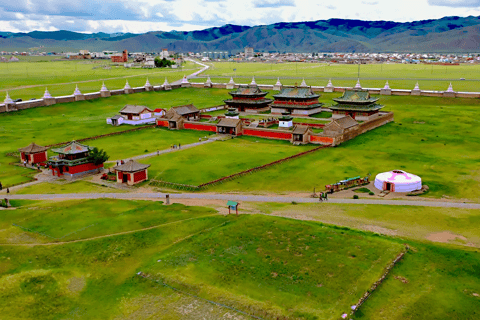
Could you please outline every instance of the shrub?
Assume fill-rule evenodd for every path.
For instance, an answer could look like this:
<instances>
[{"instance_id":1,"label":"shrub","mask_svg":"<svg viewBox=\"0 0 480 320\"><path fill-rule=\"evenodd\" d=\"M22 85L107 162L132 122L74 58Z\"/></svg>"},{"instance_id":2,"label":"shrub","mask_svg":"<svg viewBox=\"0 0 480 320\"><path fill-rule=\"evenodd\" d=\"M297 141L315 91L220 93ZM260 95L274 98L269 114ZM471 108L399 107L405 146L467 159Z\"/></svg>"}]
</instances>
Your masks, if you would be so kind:
<instances>
[{"instance_id":1,"label":"shrub","mask_svg":"<svg viewBox=\"0 0 480 320\"><path fill-rule=\"evenodd\" d=\"M353 198L354 199L359 199L358 195L354 195Z\"/></svg>"},{"instance_id":2,"label":"shrub","mask_svg":"<svg viewBox=\"0 0 480 320\"><path fill-rule=\"evenodd\" d=\"M373 192L369 192L369 196L370 194L371 196L376 194Z\"/></svg>"}]
</instances>

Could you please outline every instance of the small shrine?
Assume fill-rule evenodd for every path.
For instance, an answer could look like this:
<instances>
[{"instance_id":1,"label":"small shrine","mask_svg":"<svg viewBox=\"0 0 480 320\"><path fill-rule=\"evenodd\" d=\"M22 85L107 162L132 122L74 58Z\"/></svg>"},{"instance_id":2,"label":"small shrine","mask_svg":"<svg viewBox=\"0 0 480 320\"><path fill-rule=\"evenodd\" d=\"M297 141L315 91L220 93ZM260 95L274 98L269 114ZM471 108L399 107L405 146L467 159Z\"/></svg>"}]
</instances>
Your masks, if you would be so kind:
<instances>
[{"instance_id":1,"label":"small shrine","mask_svg":"<svg viewBox=\"0 0 480 320\"><path fill-rule=\"evenodd\" d=\"M112 168L116 171L117 179L117 183L124 183L128 185L134 185L144 181L148 180L148 169L151 165L143 164L139 163L133 160L130 160L125 163L121 165Z\"/></svg>"},{"instance_id":2,"label":"small shrine","mask_svg":"<svg viewBox=\"0 0 480 320\"><path fill-rule=\"evenodd\" d=\"M28 146L23 148L18 149L22 163L26 160L26 163L31 164L43 163L47 161L47 153L48 147L46 147L40 146L34 143L32 143Z\"/></svg>"},{"instance_id":3,"label":"small shrine","mask_svg":"<svg viewBox=\"0 0 480 320\"><path fill-rule=\"evenodd\" d=\"M285 114L278 118L279 122L279 128L292 128L293 126L293 117L288 114Z\"/></svg>"},{"instance_id":4,"label":"small shrine","mask_svg":"<svg viewBox=\"0 0 480 320\"><path fill-rule=\"evenodd\" d=\"M233 108L229 108L227 112L226 111L225 116L226 118L239 119L239 111L238 113L237 109Z\"/></svg>"}]
</instances>

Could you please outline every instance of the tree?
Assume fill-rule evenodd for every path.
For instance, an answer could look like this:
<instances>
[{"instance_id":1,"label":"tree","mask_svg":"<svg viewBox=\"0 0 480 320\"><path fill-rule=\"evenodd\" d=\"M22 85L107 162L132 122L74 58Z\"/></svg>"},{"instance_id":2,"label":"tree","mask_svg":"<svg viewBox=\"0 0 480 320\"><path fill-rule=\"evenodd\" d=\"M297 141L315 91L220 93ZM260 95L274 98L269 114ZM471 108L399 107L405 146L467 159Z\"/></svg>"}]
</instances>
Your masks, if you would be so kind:
<instances>
[{"instance_id":1,"label":"tree","mask_svg":"<svg viewBox=\"0 0 480 320\"><path fill-rule=\"evenodd\" d=\"M173 64L175 64L174 62L166 59L167 58L160 59L160 57L156 57L154 60L155 66L160 68L169 67Z\"/></svg>"},{"instance_id":2,"label":"tree","mask_svg":"<svg viewBox=\"0 0 480 320\"><path fill-rule=\"evenodd\" d=\"M96 165L98 165L102 164L108 160L110 158L109 157L103 149L101 149L99 150L96 146L90 153L88 157L88 160Z\"/></svg>"}]
</instances>

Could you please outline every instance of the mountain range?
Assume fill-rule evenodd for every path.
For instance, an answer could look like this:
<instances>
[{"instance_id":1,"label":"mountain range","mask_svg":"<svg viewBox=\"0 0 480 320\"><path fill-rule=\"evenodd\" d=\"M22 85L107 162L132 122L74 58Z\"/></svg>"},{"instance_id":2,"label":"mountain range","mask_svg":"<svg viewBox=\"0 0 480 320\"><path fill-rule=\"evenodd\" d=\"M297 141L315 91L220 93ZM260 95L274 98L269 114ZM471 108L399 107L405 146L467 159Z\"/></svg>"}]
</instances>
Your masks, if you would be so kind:
<instances>
[{"instance_id":1,"label":"mountain range","mask_svg":"<svg viewBox=\"0 0 480 320\"><path fill-rule=\"evenodd\" d=\"M84 48L93 51L113 50L120 51L126 49L132 52L158 52L163 48L179 52L227 51L231 53L242 51L247 46L255 47L255 51L274 52L456 52L480 52L480 17L471 16L467 17L445 17L440 19L409 22L373 21L334 19L303 22L284 22L267 25L252 26L227 25L196 31L172 31L168 32L154 31L141 34L123 33L118 34L98 33L89 34L67 31L36 31L25 33L0 32L0 50L6 51L16 50L21 51L32 49L43 51L77 51Z\"/></svg>"}]
</instances>

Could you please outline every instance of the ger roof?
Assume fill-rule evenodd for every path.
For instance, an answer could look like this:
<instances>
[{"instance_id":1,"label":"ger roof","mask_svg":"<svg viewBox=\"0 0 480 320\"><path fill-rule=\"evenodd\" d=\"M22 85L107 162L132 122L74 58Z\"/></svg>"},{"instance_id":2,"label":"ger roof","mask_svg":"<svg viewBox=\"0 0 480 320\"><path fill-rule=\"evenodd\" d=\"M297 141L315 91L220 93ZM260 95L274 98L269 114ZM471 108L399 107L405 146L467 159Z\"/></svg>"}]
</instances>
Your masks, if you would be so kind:
<instances>
[{"instance_id":1,"label":"ger roof","mask_svg":"<svg viewBox=\"0 0 480 320\"><path fill-rule=\"evenodd\" d=\"M26 153L32 153L43 152L49 149L46 147L40 146L34 143L32 143L28 146L23 148L17 149L21 152Z\"/></svg>"},{"instance_id":2,"label":"ger roof","mask_svg":"<svg viewBox=\"0 0 480 320\"><path fill-rule=\"evenodd\" d=\"M61 154L75 154L87 152L93 149L93 147L83 145L75 141L69 142L66 146L54 149L52 149L53 152Z\"/></svg>"},{"instance_id":3,"label":"ger roof","mask_svg":"<svg viewBox=\"0 0 480 320\"><path fill-rule=\"evenodd\" d=\"M238 124L242 122L241 121L240 119L228 118L224 118L222 119L221 119L217 125L217 126L226 127L237 127Z\"/></svg>"},{"instance_id":4,"label":"ger roof","mask_svg":"<svg viewBox=\"0 0 480 320\"><path fill-rule=\"evenodd\" d=\"M121 111L120 109L120 113L135 114L137 114L141 112L146 109L150 112L153 112L149 108L145 106L131 105L126 105Z\"/></svg>"},{"instance_id":5,"label":"ger roof","mask_svg":"<svg viewBox=\"0 0 480 320\"><path fill-rule=\"evenodd\" d=\"M333 100L339 103L343 104L347 103L348 104L372 104L378 101L378 98L374 98L370 97L370 93L368 91L352 90L346 90L343 95L343 96L338 98L334 98Z\"/></svg>"},{"instance_id":6,"label":"ger roof","mask_svg":"<svg viewBox=\"0 0 480 320\"><path fill-rule=\"evenodd\" d=\"M281 92L272 96L275 98L318 98L321 96L319 95L314 93L311 88L300 88L297 87L293 88L283 88Z\"/></svg>"},{"instance_id":7,"label":"ger roof","mask_svg":"<svg viewBox=\"0 0 480 320\"><path fill-rule=\"evenodd\" d=\"M199 110L192 104L188 105L187 105L172 107L171 109L175 110L175 111L178 115L182 115L199 112Z\"/></svg>"},{"instance_id":8,"label":"ger roof","mask_svg":"<svg viewBox=\"0 0 480 320\"><path fill-rule=\"evenodd\" d=\"M118 171L125 172L135 172L142 171L150 167L150 165L144 164L139 163L133 160L130 160L128 161L122 165L113 167L113 169Z\"/></svg>"}]
</instances>

